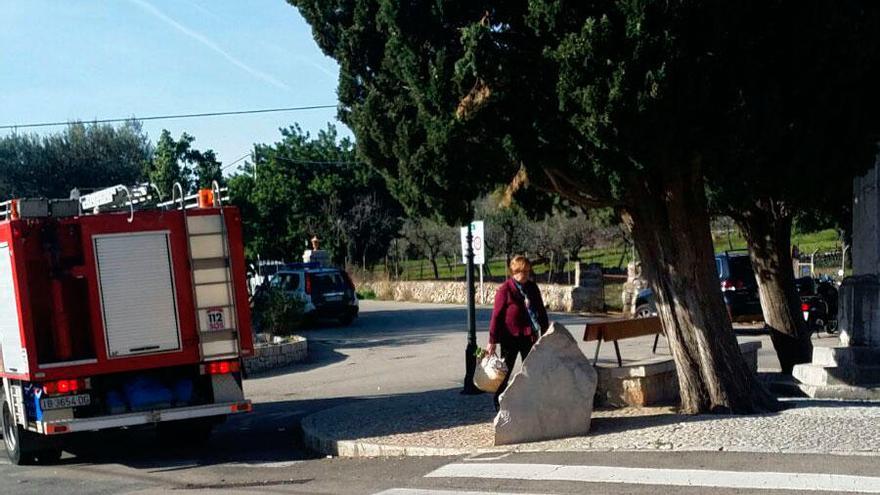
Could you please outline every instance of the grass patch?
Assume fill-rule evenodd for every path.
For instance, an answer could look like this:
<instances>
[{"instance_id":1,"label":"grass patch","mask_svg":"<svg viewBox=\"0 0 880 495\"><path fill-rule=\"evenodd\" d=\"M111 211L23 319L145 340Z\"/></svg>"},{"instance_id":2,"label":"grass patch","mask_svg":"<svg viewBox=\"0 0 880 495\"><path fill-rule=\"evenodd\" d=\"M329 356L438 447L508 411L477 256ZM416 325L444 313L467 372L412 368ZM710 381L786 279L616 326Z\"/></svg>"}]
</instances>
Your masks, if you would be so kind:
<instances>
[{"instance_id":1,"label":"grass patch","mask_svg":"<svg viewBox=\"0 0 880 495\"><path fill-rule=\"evenodd\" d=\"M376 293L370 289L358 291L356 293L358 299L363 300L375 300L377 297Z\"/></svg>"}]
</instances>

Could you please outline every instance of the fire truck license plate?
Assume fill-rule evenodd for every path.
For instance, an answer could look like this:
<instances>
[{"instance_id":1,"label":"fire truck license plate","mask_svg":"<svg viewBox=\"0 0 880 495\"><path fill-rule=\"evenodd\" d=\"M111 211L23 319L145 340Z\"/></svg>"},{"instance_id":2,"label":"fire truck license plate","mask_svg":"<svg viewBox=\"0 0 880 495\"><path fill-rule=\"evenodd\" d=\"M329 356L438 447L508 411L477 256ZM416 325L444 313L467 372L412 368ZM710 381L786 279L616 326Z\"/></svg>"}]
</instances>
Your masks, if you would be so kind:
<instances>
[{"instance_id":1,"label":"fire truck license plate","mask_svg":"<svg viewBox=\"0 0 880 495\"><path fill-rule=\"evenodd\" d=\"M40 409L47 410L69 408L90 405L90 395L86 394L82 394L78 395L64 396L59 397L45 398L40 399Z\"/></svg>"}]
</instances>

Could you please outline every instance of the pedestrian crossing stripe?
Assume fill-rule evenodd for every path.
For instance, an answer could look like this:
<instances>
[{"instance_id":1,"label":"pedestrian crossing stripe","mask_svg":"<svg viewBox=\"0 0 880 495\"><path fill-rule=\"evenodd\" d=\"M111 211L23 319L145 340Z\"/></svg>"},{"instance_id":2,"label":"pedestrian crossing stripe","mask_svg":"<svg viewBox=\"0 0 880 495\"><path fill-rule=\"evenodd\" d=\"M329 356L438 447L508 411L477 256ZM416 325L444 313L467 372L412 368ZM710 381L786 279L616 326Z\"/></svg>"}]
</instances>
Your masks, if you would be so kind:
<instances>
[{"instance_id":1,"label":"pedestrian crossing stripe","mask_svg":"<svg viewBox=\"0 0 880 495\"><path fill-rule=\"evenodd\" d=\"M820 491L842 493L880 493L880 478L876 477L815 473L723 471L715 470L649 468L602 466L508 463L478 463L471 462L449 464L427 474L425 478L467 478L536 481L556 481L702 487L781 490Z\"/></svg>"}]
</instances>

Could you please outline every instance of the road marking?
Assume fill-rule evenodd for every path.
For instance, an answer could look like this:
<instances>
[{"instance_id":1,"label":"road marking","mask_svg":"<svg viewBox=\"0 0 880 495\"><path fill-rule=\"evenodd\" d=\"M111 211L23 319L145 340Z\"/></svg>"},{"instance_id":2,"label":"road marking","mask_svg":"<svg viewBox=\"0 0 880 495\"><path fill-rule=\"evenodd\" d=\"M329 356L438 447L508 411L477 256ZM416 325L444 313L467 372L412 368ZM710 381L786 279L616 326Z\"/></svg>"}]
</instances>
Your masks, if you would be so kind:
<instances>
[{"instance_id":1,"label":"road marking","mask_svg":"<svg viewBox=\"0 0 880 495\"><path fill-rule=\"evenodd\" d=\"M376 495L542 495L540 494L528 494L520 493L498 492L470 491L457 491L447 490L425 489L391 489L375 494Z\"/></svg>"},{"instance_id":2,"label":"road marking","mask_svg":"<svg viewBox=\"0 0 880 495\"><path fill-rule=\"evenodd\" d=\"M493 461L500 460L507 457L511 455L511 452L509 452L496 456L487 456L484 454L475 454L470 457L462 459L462 461L467 462L478 462Z\"/></svg>"},{"instance_id":3,"label":"road marking","mask_svg":"<svg viewBox=\"0 0 880 495\"><path fill-rule=\"evenodd\" d=\"M261 462L260 461L250 462L245 461L241 462L234 462L224 463L223 466L238 467L265 468L283 468L296 466L305 462L300 460L295 460L293 461Z\"/></svg>"},{"instance_id":4,"label":"road marking","mask_svg":"<svg viewBox=\"0 0 880 495\"><path fill-rule=\"evenodd\" d=\"M430 477L502 479L540 481L563 481L677 486L712 487L725 488L819 491L855 493L880 493L880 477L841 475L817 473L753 472L683 469L635 468L624 467L506 463L454 463L442 467L426 475Z\"/></svg>"}]
</instances>

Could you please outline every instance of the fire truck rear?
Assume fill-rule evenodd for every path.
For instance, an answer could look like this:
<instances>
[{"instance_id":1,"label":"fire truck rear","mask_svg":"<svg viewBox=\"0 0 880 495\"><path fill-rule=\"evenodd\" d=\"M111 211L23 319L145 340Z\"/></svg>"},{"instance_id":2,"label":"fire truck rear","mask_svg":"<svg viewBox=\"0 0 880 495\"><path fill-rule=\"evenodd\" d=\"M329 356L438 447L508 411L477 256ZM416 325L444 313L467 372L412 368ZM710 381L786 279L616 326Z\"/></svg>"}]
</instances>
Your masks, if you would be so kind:
<instances>
[{"instance_id":1,"label":"fire truck rear","mask_svg":"<svg viewBox=\"0 0 880 495\"><path fill-rule=\"evenodd\" d=\"M0 374L3 380L0 416L7 453L13 464L53 462L60 457L64 434L112 428L156 425L160 435L195 441L207 439L213 426L228 415L251 411L252 405L243 395L240 362L253 351L246 286L240 215L235 207L223 206L220 188L202 190L196 195L158 205L150 185L130 189L121 185L70 199L18 199L0 203Z\"/></svg>"}]
</instances>

